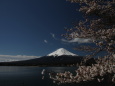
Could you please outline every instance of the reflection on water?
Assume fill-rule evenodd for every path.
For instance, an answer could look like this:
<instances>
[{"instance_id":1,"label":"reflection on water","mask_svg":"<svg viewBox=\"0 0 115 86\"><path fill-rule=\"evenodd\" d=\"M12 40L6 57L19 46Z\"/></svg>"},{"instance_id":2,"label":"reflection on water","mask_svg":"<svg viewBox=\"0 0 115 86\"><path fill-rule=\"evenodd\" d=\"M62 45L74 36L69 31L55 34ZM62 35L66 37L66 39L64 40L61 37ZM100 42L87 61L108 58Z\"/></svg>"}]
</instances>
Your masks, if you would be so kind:
<instances>
[{"instance_id":1,"label":"reflection on water","mask_svg":"<svg viewBox=\"0 0 115 86\"><path fill-rule=\"evenodd\" d=\"M15 66L0 66L0 86L58 86L57 84L53 84L52 82L53 81L49 79L48 74L45 75L45 79L43 81L42 78L41 71L44 69L48 70L47 71L62 72L70 70L74 72L74 70L77 68L73 67L27 67L23 66L25 67ZM67 85L61 85L63 86L67 86ZM69 84L68 86L71 86Z\"/></svg>"}]
</instances>

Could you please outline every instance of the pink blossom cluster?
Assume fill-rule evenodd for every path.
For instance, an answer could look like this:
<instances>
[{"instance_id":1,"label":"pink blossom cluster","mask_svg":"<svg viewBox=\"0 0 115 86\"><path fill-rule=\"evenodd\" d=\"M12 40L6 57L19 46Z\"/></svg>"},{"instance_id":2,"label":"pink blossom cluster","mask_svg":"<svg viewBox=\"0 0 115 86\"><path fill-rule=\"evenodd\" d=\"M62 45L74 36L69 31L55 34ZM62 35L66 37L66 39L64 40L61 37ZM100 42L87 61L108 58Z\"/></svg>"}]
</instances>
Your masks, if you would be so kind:
<instances>
[{"instance_id":1,"label":"pink blossom cluster","mask_svg":"<svg viewBox=\"0 0 115 86\"><path fill-rule=\"evenodd\" d=\"M105 80L104 76L107 74L113 74L113 76L111 76L111 82L114 83L115 83L115 68L113 67L115 63L114 61L114 64L113 61L109 60L108 61L102 60L102 59L102 58L98 58L98 64L94 64L91 66L79 66L79 67L76 71L75 69L76 74L75 75L69 71L65 71L64 73L59 73L53 74L55 73L49 73L50 77L53 81L55 83L61 84L64 83L77 83L84 82L88 81L97 80L97 82L101 82ZM107 57L103 58L104 59L107 59L105 58ZM115 61L115 58L114 60Z\"/></svg>"}]
</instances>

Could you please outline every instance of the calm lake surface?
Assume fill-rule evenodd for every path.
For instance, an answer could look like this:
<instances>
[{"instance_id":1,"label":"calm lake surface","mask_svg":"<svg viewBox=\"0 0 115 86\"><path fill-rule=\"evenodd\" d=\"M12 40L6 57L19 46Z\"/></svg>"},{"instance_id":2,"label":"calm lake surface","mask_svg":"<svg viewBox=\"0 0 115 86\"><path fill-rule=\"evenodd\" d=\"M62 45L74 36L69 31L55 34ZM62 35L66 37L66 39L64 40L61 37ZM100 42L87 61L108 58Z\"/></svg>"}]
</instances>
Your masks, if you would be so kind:
<instances>
[{"instance_id":1,"label":"calm lake surface","mask_svg":"<svg viewBox=\"0 0 115 86\"><path fill-rule=\"evenodd\" d=\"M75 86L71 84L72 85L66 85L68 84L64 85L65 84L61 85L54 84L52 80L48 78L50 77L47 77L50 75L46 74L45 76L45 78L43 81L42 78L41 72L44 68L45 69L48 71L60 72L69 71L67 70L74 72L76 71L74 70L78 68L74 67L30 67L26 66L28 67L24 66L0 66L0 86Z\"/></svg>"}]
</instances>

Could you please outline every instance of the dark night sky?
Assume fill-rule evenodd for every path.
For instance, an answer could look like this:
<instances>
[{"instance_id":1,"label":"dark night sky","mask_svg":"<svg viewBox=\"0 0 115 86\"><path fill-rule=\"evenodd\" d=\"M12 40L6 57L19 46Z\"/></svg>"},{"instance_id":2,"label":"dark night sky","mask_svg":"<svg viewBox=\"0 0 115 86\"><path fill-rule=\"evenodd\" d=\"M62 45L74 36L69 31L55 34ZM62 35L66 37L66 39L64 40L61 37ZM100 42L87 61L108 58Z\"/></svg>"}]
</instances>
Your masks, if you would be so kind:
<instances>
[{"instance_id":1,"label":"dark night sky","mask_svg":"<svg viewBox=\"0 0 115 86\"><path fill-rule=\"evenodd\" d=\"M77 4L73 4L64 0L0 0L0 55L22 55L41 56L46 55L59 48L63 48L62 47L70 51L79 55L83 54L81 53L73 50L74 44L72 43L66 43L61 40L62 39L65 37L61 37L61 34L63 34L67 32L63 29L66 27L72 27L72 22L74 22L82 17L80 13L75 10L78 9L79 6Z\"/></svg>"}]
</instances>

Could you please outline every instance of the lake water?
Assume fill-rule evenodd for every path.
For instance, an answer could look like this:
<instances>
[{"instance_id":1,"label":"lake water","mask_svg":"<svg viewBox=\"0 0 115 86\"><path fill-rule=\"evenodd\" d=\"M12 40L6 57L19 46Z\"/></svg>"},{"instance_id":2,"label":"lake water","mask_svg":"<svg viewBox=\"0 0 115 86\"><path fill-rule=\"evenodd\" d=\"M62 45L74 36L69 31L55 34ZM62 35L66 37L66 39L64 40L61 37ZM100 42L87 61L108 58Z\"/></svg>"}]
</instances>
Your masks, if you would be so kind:
<instances>
[{"instance_id":1,"label":"lake water","mask_svg":"<svg viewBox=\"0 0 115 86\"><path fill-rule=\"evenodd\" d=\"M54 82L50 79L49 79L48 75L49 76L48 74L45 75L45 79L43 81L42 78L41 72L44 68L45 69L48 71L60 72L69 71L67 70L74 72L74 69L75 71L76 67L30 67L26 66L28 67L24 66L0 66L0 86L60 86L58 85L53 83ZM73 86L72 84L70 85L59 85L61 86Z\"/></svg>"}]
</instances>

